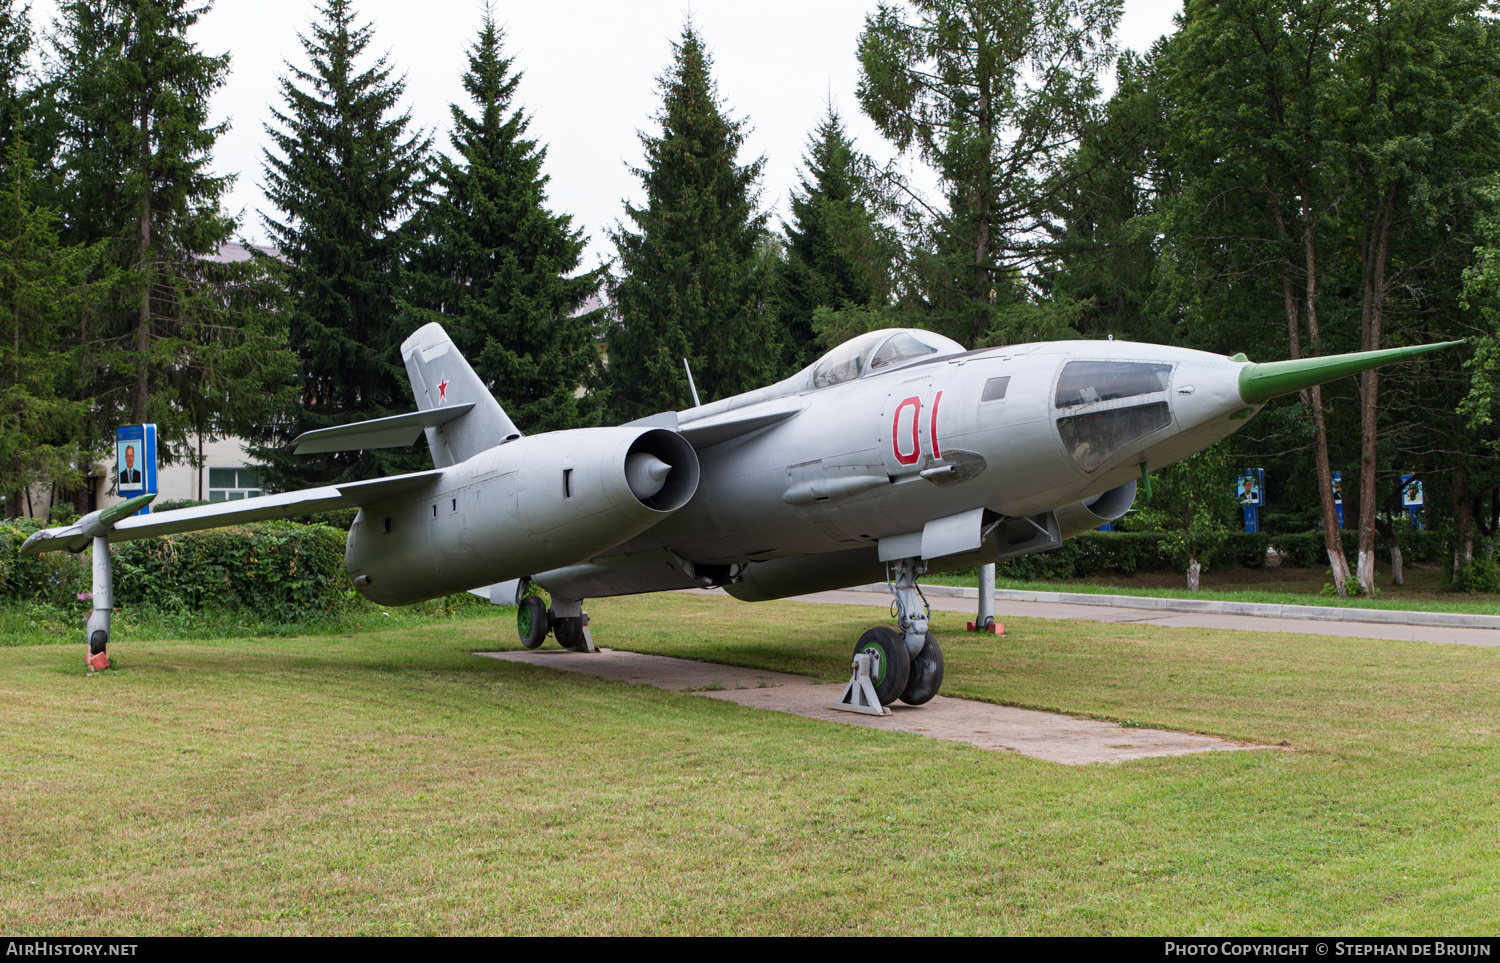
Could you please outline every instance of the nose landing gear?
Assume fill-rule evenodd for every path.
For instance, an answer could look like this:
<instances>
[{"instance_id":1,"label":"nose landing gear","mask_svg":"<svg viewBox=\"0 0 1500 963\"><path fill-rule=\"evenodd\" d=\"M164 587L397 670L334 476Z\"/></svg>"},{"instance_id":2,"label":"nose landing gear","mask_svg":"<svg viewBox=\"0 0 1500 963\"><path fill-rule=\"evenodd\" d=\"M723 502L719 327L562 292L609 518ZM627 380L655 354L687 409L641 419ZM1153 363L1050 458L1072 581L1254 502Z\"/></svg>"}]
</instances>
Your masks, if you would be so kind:
<instances>
[{"instance_id":1,"label":"nose landing gear","mask_svg":"<svg viewBox=\"0 0 1500 963\"><path fill-rule=\"evenodd\" d=\"M865 632L855 647L853 673L843 698L834 708L865 712L872 710L860 707L855 691L865 685L861 681L862 673L882 708L899 700L913 706L925 704L938 693L943 679L944 665L940 645L929 630L930 611L917 582L926 567L919 558L905 558L892 562L889 580L898 627L876 626Z\"/></svg>"}]
</instances>

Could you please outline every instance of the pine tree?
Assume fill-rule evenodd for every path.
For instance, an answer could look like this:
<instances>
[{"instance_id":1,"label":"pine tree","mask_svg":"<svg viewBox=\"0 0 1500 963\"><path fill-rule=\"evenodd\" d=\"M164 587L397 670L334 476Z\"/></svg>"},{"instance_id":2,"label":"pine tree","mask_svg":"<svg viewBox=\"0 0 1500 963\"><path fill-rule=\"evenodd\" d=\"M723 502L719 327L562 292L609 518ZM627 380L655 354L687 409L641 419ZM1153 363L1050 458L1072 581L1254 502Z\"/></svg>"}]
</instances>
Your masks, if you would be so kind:
<instances>
[{"instance_id":1,"label":"pine tree","mask_svg":"<svg viewBox=\"0 0 1500 963\"><path fill-rule=\"evenodd\" d=\"M1097 75L1109 65L1109 38L1121 11L1116 0L1086 0L1065 4L1025 0L911 0L901 5L883 3L868 17L859 41L861 76L858 94L863 110L902 152L915 151L942 179L948 210L923 203L907 192L908 223L914 226L912 246L927 256L916 283L927 285L938 313L964 316L965 331L947 330L965 344L1036 337L1046 320L1011 297L1020 271L1048 253L1038 242L1051 196L1066 175L1058 166L1092 114L1099 91Z\"/></svg>"},{"instance_id":2,"label":"pine tree","mask_svg":"<svg viewBox=\"0 0 1500 963\"><path fill-rule=\"evenodd\" d=\"M691 360L698 391L705 402L756 387L774 377L780 362L776 320L768 308L769 273L763 253L765 215L756 212L756 185L764 162L736 163L744 139L743 122L729 119L722 111L710 73L711 61L697 32L689 24L676 45L674 64L660 80L663 102L659 115L661 136L641 135L647 166L634 170L646 190L645 206L626 205L633 231L621 224L612 233L622 274L612 293L619 323L610 335L608 371L614 415L628 419L692 404L682 360Z\"/></svg>"},{"instance_id":3,"label":"pine tree","mask_svg":"<svg viewBox=\"0 0 1500 963\"><path fill-rule=\"evenodd\" d=\"M231 179L210 174L211 149L226 126L209 124L209 101L228 73L228 55L203 55L187 34L207 7L189 7L187 0L74 0L63 7L52 58L62 159L61 206L63 243L102 247L95 278L105 292L69 334L79 351L77 398L90 400L91 425L84 438L85 447L106 447L118 422L156 422L165 460L191 457L187 434L202 421L193 414L199 398L233 399L247 417L262 417L271 403L284 348L274 313L230 309L224 286L245 283L250 270L210 271L201 260L228 239L234 225L220 207Z\"/></svg>"},{"instance_id":4,"label":"pine tree","mask_svg":"<svg viewBox=\"0 0 1500 963\"><path fill-rule=\"evenodd\" d=\"M438 158L436 194L419 214L413 234L421 245L413 259L413 323L440 322L522 431L530 433L599 423L599 395L577 396L578 388L596 381L600 356L593 339L603 319L603 310L576 313L601 286L605 269L576 274L586 242L567 215L553 215L545 208L547 177L540 172L546 151L526 136L529 118L510 105L522 74L512 72L512 59L502 55L504 35L487 7L479 34L468 55L469 68L463 82L476 111L472 116L454 104L451 140L456 156Z\"/></svg>"},{"instance_id":5,"label":"pine tree","mask_svg":"<svg viewBox=\"0 0 1500 963\"><path fill-rule=\"evenodd\" d=\"M22 141L27 143L27 153L34 158L38 139L35 129L42 90L34 82L28 61L32 51L34 39L29 17L30 7L21 5L21 0L0 0L0 164L9 164L14 145ZM29 176L34 180L36 167L33 163Z\"/></svg>"},{"instance_id":6,"label":"pine tree","mask_svg":"<svg viewBox=\"0 0 1500 963\"><path fill-rule=\"evenodd\" d=\"M4 163L6 180L0 184L0 332L0 450L0 491L6 495L6 515L13 517L25 511L24 490L37 483L59 483L66 487L80 482L79 428L88 410L88 402L68 397L62 392L70 356L58 335L77 314L89 292L84 279L97 251L59 245L54 213L33 204L34 177L24 141L14 141Z\"/></svg>"},{"instance_id":7,"label":"pine tree","mask_svg":"<svg viewBox=\"0 0 1500 963\"><path fill-rule=\"evenodd\" d=\"M381 56L365 69L356 65L374 37L371 25L356 26L349 0L328 0L308 35L300 35L310 69L293 68L281 82L285 106L266 129L276 147L265 154L266 193L282 217L263 215L263 223L285 261L284 277L293 306L289 314L289 342L299 359L302 398L295 412L260 435L269 446L255 452L268 463L267 483L280 489L381 474L385 466L416 467L415 453L350 453L300 460L275 447L306 430L411 410L412 401L398 345L416 327L401 317L402 263L409 242L402 226L426 187L425 162L431 140L419 132L408 135L409 113L397 111L405 86Z\"/></svg>"},{"instance_id":8,"label":"pine tree","mask_svg":"<svg viewBox=\"0 0 1500 963\"><path fill-rule=\"evenodd\" d=\"M870 167L868 159L856 151L838 114L831 108L809 140L808 151L804 156L805 173L790 198L791 218L785 225L786 255L779 272L777 292L781 322L791 355L791 367L800 367L815 360L825 348L814 325L814 313L819 307L837 310L883 306L891 293L891 265L900 244L879 222L871 209L864 178Z\"/></svg>"}]
</instances>

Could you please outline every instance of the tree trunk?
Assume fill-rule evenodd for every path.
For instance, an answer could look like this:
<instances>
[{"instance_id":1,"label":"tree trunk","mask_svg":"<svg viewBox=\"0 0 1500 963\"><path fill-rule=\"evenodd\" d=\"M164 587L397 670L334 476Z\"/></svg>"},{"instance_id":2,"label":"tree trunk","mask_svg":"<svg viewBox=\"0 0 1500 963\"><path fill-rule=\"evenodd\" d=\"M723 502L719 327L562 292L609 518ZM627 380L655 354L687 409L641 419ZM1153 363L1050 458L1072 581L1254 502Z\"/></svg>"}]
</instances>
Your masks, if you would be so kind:
<instances>
[{"instance_id":1,"label":"tree trunk","mask_svg":"<svg viewBox=\"0 0 1500 963\"><path fill-rule=\"evenodd\" d=\"M132 409L133 423L140 424L146 421L149 384L149 363L151 314L150 309L151 291L150 274L147 263L150 241L150 207L146 204L141 212L139 234L140 249L138 262L143 275L143 287L138 312L138 326L136 334L136 348L139 353L137 383Z\"/></svg>"},{"instance_id":2,"label":"tree trunk","mask_svg":"<svg viewBox=\"0 0 1500 963\"><path fill-rule=\"evenodd\" d=\"M1359 504L1357 578L1362 593L1372 597L1375 591L1374 532L1378 459L1378 423L1377 419L1378 371L1372 368L1362 374L1360 389L1361 424L1360 500ZM1376 200L1374 213L1367 218L1362 252L1364 261L1362 303L1361 348L1366 351L1379 350L1382 340L1382 319L1390 219L1390 204L1384 195Z\"/></svg>"},{"instance_id":3,"label":"tree trunk","mask_svg":"<svg viewBox=\"0 0 1500 963\"><path fill-rule=\"evenodd\" d=\"M1302 398L1313 411L1315 454L1323 510L1325 545L1337 594L1347 598L1347 583L1351 574L1343 549L1332 487L1332 471L1329 460L1326 421L1321 399L1321 386L1314 386L1303 391ZM1321 355L1320 333L1317 311L1317 269L1313 217L1308 205L1308 184L1299 184L1302 198L1302 220L1305 281L1305 311L1310 344L1313 356Z\"/></svg>"},{"instance_id":4,"label":"tree trunk","mask_svg":"<svg viewBox=\"0 0 1500 963\"><path fill-rule=\"evenodd\" d=\"M1201 563L1195 554L1189 556L1187 568L1187 582L1189 590L1193 592L1197 592L1201 590L1201 574L1202 568Z\"/></svg>"},{"instance_id":5,"label":"tree trunk","mask_svg":"<svg viewBox=\"0 0 1500 963\"><path fill-rule=\"evenodd\" d=\"M1289 358L1301 358L1299 314L1305 307L1310 345L1313 356L1320 355L1320 334L1316 309L1317 281L1317 263L1307 184L1299 182L1298 189L1302 197L1301 222L1305 283L1304 298L1299 300L1291 279L1291 261L1282 260L1281 277L1289 340ZM1347 584L1350 574L1339 533L1338 517L1332 493L1332 472L1329 460L1325 419L1319 385L1300 391L1300 400L1311 411L1314 422L1314 451L1324 525L1325 547L1329 560L1335 588L1340 597L1347 597ZM1282 237L1291 240L1280 204L1268 177L1267 189L1271 211Z\"/></svg>"},{"instance_id":6,"label":"tree trunk","mask_svg":"<svg viewBox=\"0 0 1500 963\"><path fill-rule=\"evenodd\" d=\"M992 223L991 190L994 181L991 161L987 155L984 170L983 188L979 192L979 205L974 268L975 274L976 298L982 304L993 304L994 298L990 296L993 280L990 275L988 261ZM994 137L989 78L981 71L978 77L980 103L978 124L987 136ZM976 347L983 343L987 334L991 314L989 309L981 306L977 310L970 348ZM979 41L983 44L982 33Z\"/></svg>"},{"instance_id":7,"label":"tree trunk","mask_svg":"<svg viewBox=\"0 0 1500 963\"><path fill-rule=\"evenodd\" d=\"M1465 465L1460 461L1455 467L1450 476L1451 480L1455 539L1453 562L1453 584L1458 584L1462 577L1467 572L1473 561L1473 528L1467 486L1467 475Z\"/></svg>"}]
</instances>

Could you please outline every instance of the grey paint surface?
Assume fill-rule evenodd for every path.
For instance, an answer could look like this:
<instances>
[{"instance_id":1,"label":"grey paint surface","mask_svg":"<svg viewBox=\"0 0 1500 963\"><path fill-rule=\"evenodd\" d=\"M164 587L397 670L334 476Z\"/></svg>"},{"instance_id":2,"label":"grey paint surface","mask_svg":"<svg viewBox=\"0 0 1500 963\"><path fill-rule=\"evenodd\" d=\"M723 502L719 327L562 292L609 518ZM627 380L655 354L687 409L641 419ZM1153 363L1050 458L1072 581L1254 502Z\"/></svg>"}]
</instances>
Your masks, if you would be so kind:
<instances>
[{"instance_id":1,"label":"grey paint surface","mask_svg":"<svg viewBox=\"0 0 1500 963\"><path fill-rule=\"evenodd\" d=\"M892 704L890 717L873 717L827 708L841 695L842 684L815 684L804 676L613 650L592 654L555 650L477 653L486 657L646 685L729 701L752 708L785 712L825 721L965 743L989 750L1013 752L1053 763L1081 764L1218 751L1271 748L1232 742L1209 736L1152 729L1123 728L1113 723L938 696L920 708Z\"/></svg>"}]
</instances>

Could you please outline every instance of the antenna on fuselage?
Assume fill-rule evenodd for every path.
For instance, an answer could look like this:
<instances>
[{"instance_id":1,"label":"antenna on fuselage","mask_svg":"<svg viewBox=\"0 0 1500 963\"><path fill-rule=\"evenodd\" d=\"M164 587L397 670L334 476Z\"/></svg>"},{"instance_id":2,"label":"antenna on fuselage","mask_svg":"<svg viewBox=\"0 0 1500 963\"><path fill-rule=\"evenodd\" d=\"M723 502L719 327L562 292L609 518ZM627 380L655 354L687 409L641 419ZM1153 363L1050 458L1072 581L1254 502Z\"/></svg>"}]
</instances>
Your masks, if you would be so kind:
<instances>
[{"instance_id":1,"label":"antenna on fuselage","mask_svg":"<svg viewBox=\"0 0 1500 963\"><path fill-rule=\"evenodd\" d=\"M683 358L683 362L689 383L690 390L694 401L694 407L700 407L701 405L694 381L689 363L687 358Z\"/></svg>"}]
</instances>

